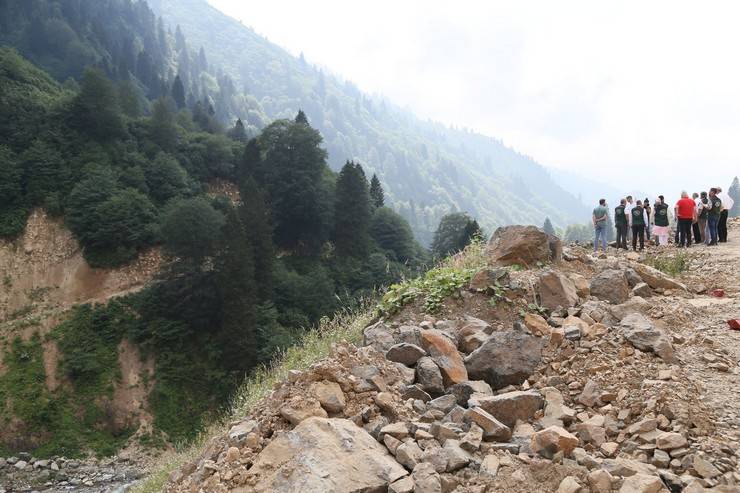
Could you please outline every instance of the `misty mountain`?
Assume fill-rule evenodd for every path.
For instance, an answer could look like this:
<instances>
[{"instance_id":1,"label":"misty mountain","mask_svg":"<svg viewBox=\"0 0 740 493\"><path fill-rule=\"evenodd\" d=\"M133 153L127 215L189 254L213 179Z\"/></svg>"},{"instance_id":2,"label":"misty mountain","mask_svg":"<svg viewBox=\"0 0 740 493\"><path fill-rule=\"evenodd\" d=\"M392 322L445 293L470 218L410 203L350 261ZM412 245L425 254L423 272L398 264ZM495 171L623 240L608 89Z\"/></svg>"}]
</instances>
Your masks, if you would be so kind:
<instances>
[{"instance_id":1,"label":"misty mountain","mask_svg":"<svg viewBox=\"0 0 740 493\"><path fill-rule=\"evenodd\" d=\"M151 0L150 4L170 28L179 27L192 47L204 47L210 61L258 106L247 118L250 124L260 124L261 112L268 120L291 116L300 108L305 111L312 125L319 129L324 137L331 167L336 170L348 158L361 162L369 172L376 173L386 188L389 201L411 224L418 238L428 244L441 216L450 211L466 211L480 219L482 225L489 230L499 225L513 223L530 223L541 225L547 215L558 226L582 220L588 211L568 191L553 181L544 167L493 138L423 120L381 98L365 94L353 84L310 64L301 56L295 57L245 26L212 7L204 0ZM228 120L246 115L220 115Z\"/></svg>"}]
</instances>

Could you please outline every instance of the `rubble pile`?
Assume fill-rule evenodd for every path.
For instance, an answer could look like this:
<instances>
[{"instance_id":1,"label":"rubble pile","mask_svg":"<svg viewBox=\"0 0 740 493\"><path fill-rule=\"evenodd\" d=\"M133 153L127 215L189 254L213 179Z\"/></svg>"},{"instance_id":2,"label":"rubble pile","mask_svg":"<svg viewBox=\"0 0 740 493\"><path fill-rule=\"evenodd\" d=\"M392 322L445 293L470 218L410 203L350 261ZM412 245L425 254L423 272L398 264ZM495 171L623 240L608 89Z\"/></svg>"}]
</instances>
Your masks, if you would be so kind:
<instances>
[{"instance_id":1,"label":"rubble pile","mask_svg":"<svg viewBox=\"0 0 740 493\"><path fill-rule=\"evenodd\" d=\"M550 239L543 244L534 230L518 236L517 229L496 233L488 250L493 264L474 275L470 287L434 317L411 307L365 328L363 346L337 345L332 356L304 372L294 372L242 421L234 422L228 434L212 440L203 454L172 474L166 491L209 492L364 492L421 493L523 491L655 493L660 492L740 491L737 411L707 398L707 386L729 382L738 375L737 352L722 346L693 322L703 317L721 330L697 300L695 277L684 283L642 262L646 258L631 254L594 258L578 247L563 248ZM531 269L519 270L499 266L525 257ZM500 301L495 310L481 308L494 294ZM729 293L735 293L731 277L721 281Z\"/></svg>"}]
</instances>

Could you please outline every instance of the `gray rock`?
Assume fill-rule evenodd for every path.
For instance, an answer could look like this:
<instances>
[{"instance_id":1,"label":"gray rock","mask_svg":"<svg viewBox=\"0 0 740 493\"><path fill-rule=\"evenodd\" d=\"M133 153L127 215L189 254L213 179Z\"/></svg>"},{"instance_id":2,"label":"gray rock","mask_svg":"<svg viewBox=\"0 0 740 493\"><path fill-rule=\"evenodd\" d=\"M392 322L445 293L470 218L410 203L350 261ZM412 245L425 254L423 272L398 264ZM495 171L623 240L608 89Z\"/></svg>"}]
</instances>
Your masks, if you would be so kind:
<instances>
[{"instance_id":1,"label":"gray rock","mask_svg":"<svg viewBox=\"0 0 740 493\"><path fill-rule=\"evenodd\" d=\"M542 408L544 404L544 398L537 390L530 390L528 391L515 391L488 397L475 397L471 399L471 403L480 407L504 424L513 428L518 420L527 422L532 420L536 412Z\"/></svg>"},{"instance_id":2,"label":"gray rock","mask_svg":"<svg viewBox=\"0 0 740 493\"><path fill-rule=\"evenodd\" d=\"M511 439L511 429L507 426L499 421L493 416L480 407L469 408L465 413L465 420L471 423L474 423L483 429L483 435L486 440L505 442Z\"/></svg>"},{"instance_id":3,"label":"gray rock","mask_svg":"<svg viewBox=\"0 0 740 493\"><path fill-rule=\"evenodd\" d=\"M254 432L259 434L259 426L256 420L247 420L232 426L228 433L229 443L233 445L241 444L245 442L248 435Z\"/></svg>"},{"instance_id":4,"label":"gray rock","mask_svg":"<svg viewBox=\"0 0 740 493\"><path fill-rule=\"evenodd\" d=\"M430 357L422 357L417 361L416 372L416 380L423 390L432 395L438 395L444 392L443 380L440 369Z\"/></svg>"},{"instance_id":5,"label":"gray rock","mask_svg":"<svg viewBox=\"0 0 740 493\"><path fill-rule=\"evenodd\" d=\"M512 265L516 264L531 268L535 267L538 262L546 263L560 261L562 257L562 245L559 239L543 232L535 226L528 226L512 225L498 228L491 237L487 247L487 253L494 262L500 265Z\"/></svg>"},{"instance_id":6,"label":"gray rock","mask_svg":"<svg viewBox=\"0 0 740 493\"><path fill-rule=\"evenodd\" d=\"M386 353L395 342L390 328L382 322L378 322L366 328L363 330L363 346L371 346L382 353Z\"/></svg>"},{"instance_id":7,"label":"gray rock","mask_svg":"<svg viewBox=\"0 0 740 493\"><path fill-rule=\"evenodd\" d=\"M572 307L576 305L579 299L574 282L566 276L557 271L552 270L548 270L540 274L537 283L537 292L539 296L541 305L549 309L553 310L559 307Z\"/></svg>"},{"instance_id":8,"label":"gray rock","mask_svg":"<svg viewBox=\"0 0 740 493\"><path fill-rule=\"evenodd\" d=\"M633 268L628 268L624 270L624 274L630 288L633 288L642 282L642 279Z\"/></svg>"},{"instance_id":9,"label":"gray rock","mask_svg":"<svg viewBox=\"0 0 740 493\"><path fill-rule=\"evenodd\" d=\"M644 283L645 282L640 282L632 288L632 294L635 296L639 296L643 298L652 296L652 291L648 284Z\"/></svg>"},{"instance_id":10,"label":"gray rock","mask_svg":"<svg viewBox=\"0 0 740 493\"><path fill-rule=\"evenodd\" d=\"M401 363L407 366L414 366L420 358L427 355L426 351L417 345L403 342L402 343L396 344L390 347L386 353L386 358L390 361Z\"/></svg>"},{"instance_id":11,"label":"gray rock","mask_svg":"<svg viewBox=\"0 0 740 493\"><path fill-rule=\"evenodd\" d=\"M446 394L430 401L428 403L427 407L429 408L436 409L446 414L452 410L457 404L457 400L455 396L451 394Z\"/></svg>"},{"instance_id":12,"label":"gray rock","mask_svg":"<svg viewBox=\"0 0 740 493\"><path fill-rule=\"evenodd\" d=\"M630 290L627 280L623 271L614 269L608 269L603 271L591 280L590 287L590 294L602 300L608 301L613 304L617 305L623 303L629 298Z\"/></svg>"},{"instance_id":13,"label":"gray rock","mask_svg":"<svg viewBox=\"0 0 740 493\"><path fill-rule=\"evenodd\" d=\"M665 362L672 362L674 359L674 350L670 338L661 331L655 327L653 323L643 315L637 313L633 313L622 319L619 326L622 334L632 345L641 350L653 352L662 358Z\"/></svg>"},{"instance_id":14,"label":"gray rock","mask_svg":"<svg viewBox=\"0 0 740 493\"><path fill-rule=\"evenodd\" d=\"M442 493L441 482L439 472L438 474L431 463L419 463L414 469L412 473L412 478L415 485L414 493Z\"/></svg>"},{"instance_id":15,"label":"gray rock","mask_svg":"<svg viewBox=\"0 0 740 493\"><path fill-rule=\"evenodd\" d=\"M474 394L487 395L492 395L493 393L490 385L484 381L480 380L475 380L471 381L468 381L453 385L446 390L457 398L457 403L463 407L467 407L468 401Z\"/></svg>"},{"instance_id":16,"label":"gray rock","mask_svg":"<svg viewBox=\"0 0 740 493\"><path fill-rule=\"evenodd\" d=\"M505 332L494 332L482 346L465 358L465 364L470 380L484 380L495 390L511 385L518 385L522 383L534 372L541 360L541 353L544 343L543 339L519 332L509 331Z\"/></svg>"}]
</instances>

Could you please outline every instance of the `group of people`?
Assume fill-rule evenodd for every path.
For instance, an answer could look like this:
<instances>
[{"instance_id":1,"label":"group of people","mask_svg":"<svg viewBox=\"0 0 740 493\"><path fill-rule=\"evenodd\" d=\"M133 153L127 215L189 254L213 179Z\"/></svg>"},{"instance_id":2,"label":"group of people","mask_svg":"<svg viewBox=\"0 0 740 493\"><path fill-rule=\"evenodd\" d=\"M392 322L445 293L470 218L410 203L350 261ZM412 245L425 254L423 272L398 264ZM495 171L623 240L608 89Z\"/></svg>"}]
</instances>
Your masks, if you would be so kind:
<instances>
[{"instance_id":1,"label":"group of people","mask_svg":"<svg viewBox=\"0 0 740 493\"><path fill-rule=\"evenodd\" d=\"M675 242L678 247L690 247L692 243L713 246L727 241L727 217L734 204L733 199L719 187L713 187L707 192L693 193L691 198L686 191L681 192L681 197L672 208L675 228ZM630 236L633 250L643 250L646 239L649 243L652 237L656 245L668 245L671 234L669 207L663 195L659 195L651 206L649 199L635 201L631 195L621 199L619 204L614 210L614 226L616 230L616 248L628 249L628 239ZM599 199L599 205L593 210L592 221L595 233L594 252L598 251L599 245L606 252L609 210L605 199Z\"/></svg>"}]
</instances>

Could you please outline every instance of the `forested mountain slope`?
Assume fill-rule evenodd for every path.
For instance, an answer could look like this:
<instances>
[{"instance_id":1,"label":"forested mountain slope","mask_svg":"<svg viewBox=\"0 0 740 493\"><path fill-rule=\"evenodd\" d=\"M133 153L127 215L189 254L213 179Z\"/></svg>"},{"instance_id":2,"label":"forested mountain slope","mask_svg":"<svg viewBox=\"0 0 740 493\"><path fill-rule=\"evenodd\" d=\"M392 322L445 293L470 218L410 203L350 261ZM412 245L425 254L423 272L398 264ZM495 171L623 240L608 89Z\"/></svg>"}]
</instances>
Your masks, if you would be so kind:
<instances>
[{"instance_id":1,"label":"forested mountain slope","mask_svg":"<svg viewBox=\"0 0 740 493\"><path fill-rule=\"evenodd\" d=\"M343 81L291 55L233 19L219 12L204 0L149 0L152 7L170 26L178 25L192 46L204 46L209 58L234 80L237 88L243 89L256 99L268 119L287 117L302 107L311 122L324 136L332 168L337 169L348 156L362 163L365 168L377 174L386 186L390 201L410 222L417 236L428 243L441 215L452 210L463 210L478 218L486 228L509 223L533 223L540 226L547 215L559 227L583 219L585 209L574 197L551 179L547 170L531 159L518 153L492 138L422 120L386 101L363 94L352 83Z\"/></svg>"}]
</instances>

